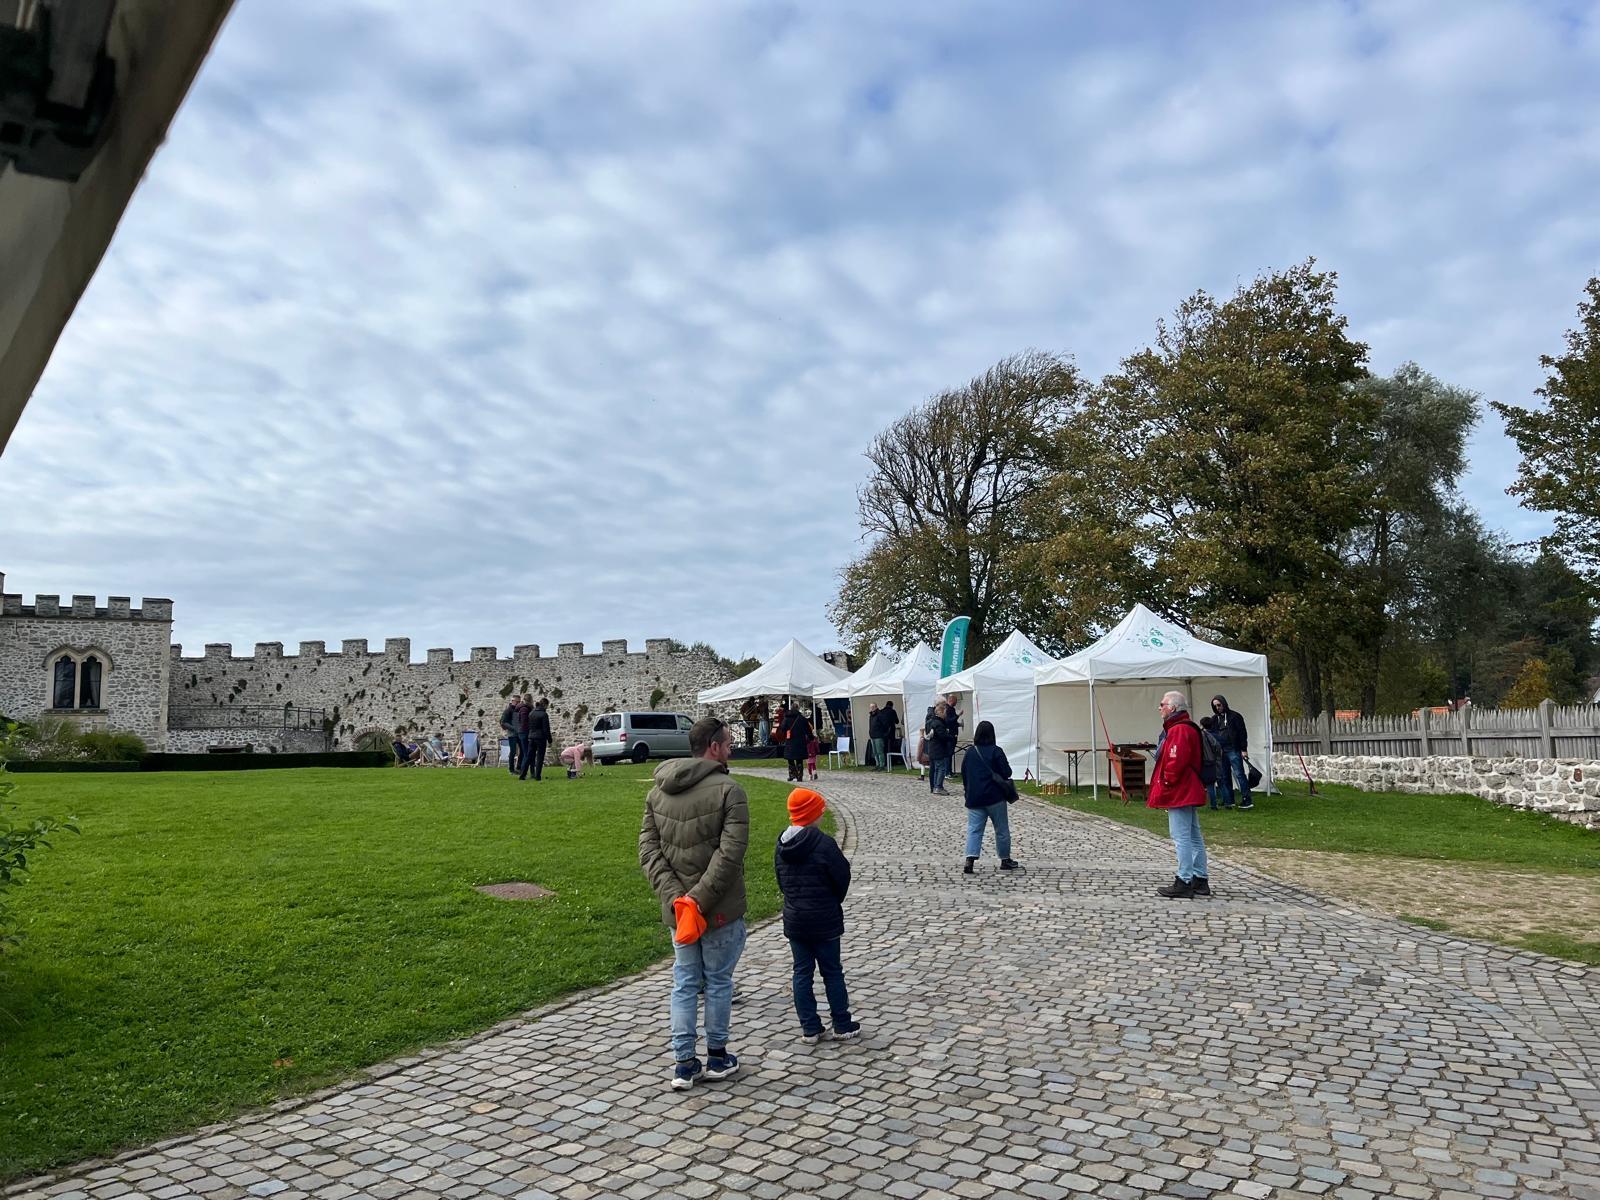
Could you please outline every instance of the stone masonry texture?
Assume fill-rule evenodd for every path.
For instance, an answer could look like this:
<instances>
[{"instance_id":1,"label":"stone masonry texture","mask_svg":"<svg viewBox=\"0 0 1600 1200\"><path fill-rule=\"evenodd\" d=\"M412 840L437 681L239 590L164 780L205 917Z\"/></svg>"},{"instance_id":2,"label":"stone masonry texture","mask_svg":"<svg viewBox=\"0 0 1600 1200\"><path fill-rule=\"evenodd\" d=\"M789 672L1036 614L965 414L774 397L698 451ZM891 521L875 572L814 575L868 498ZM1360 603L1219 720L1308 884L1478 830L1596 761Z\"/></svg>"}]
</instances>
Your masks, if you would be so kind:
<instances>
[{"instance_id":1,"label":"stone masonry texture","mask_svg":"<svg viewBox=\"0 0 1600 1200\"><path fill-rule=\"evenodd\" d=\"M69 714L83 726L135 731L155 750L192 751L247 742L263 750L323 749L323 738L299 736L271 720L249 728L237 719L220 719L213 728L195 710L321 708L332 718L331 749L350 749L363 732L455 735L470 728L496 739L507 696L516 691L548 699L552 728L558 742L589 732L597 716L612 710L658 710L700 715L697 692L728 681L728 669L706 648L683 649L669 639L647 639L643 651L630 652L626 640L604 641L599 653L586 653L583 643L561 643L555 655L543 655L539 645L518 645L506 659L493 647L474 647L466 661L457 661L450 649L429 649L425 661L411 662L411 640L391 637L375 652L365 639L347 639L331 652L324 641L304 641L289 655L281 643L258 643L250 656L234 657L230 643L208 644L201 656L185 658L171 641L172 600L145 599L139 609L120 596L97 608L94 596L39 596L29 605L20 594L5 594L0 604L0 714L29 721L51 710L47 660L60 649L95 650L110 663L102 711ZM186 710L184 723L168 725L173 708Z\"/></svg>"},{"instance_id":2,"label":"stone masonry texture","mask_svg":"<svg viewBox=\"0 0 1600 1200\"><path fill-rule=\"evenodd\" d=\"M710 652L677 650L669 639L649 639L643 652L629 652L626 640L605 641L599 654L585 654L582 643L563 643L555 655L541 655L538 645L518 646L510 658L500 659L493 647L475 648L467 661L455 661L450 650L429 650L427 662L410 662L410 639L391 638L375 653L364 639L344 640L339 651L329 652L323 642L303 642L291 656L277 643L258 644L250 657L234 657L230 644L208 644L202 657L183 657L179 646L172 647L170 705L268 705L326 709L334 722L333 749L349 749L363 732L453 735L474 728L493 738L500 736L499 718L512 692L548 698L552 727L558 741L592 729L595 716L617 709L699 713L698 691L726 681L728 674Z\"/></svg>"},{"instance_id":3,"label":"stone masonry texture","mask_svg":"<svg viewBox=\"0 0 1600 1200\"><path fill-rule=\"evenodd\" d=\"M1474 795L1506 806L1545 813L1572 823L1600 830L1600 761L1450 756L1416 757L1342 756L1308 756L1304 758L1305 769L1314 780L1351 785L1367 791ZM1274 777L1281 781L1304 777L1299 755L1278 753L1274 762Z\"/></svg>"},{"instance_id":4,"label":"stone masonry texture","mask_svg":"<svg viewBox=\"0 0 1600 1200\"><path fill-rule=\"evenodd\" d=\"M823 778L855 867L843 953L856 1017L866 1026L860 1042L802 1045L791 1004L789 952L777 923L755 929L738 972L732 1043L745 1068L733 1079L670 1091L666 967L367 1073L346 1085L107 1161L12 1185L8 1200L133 1197L430 1198L864 1197L1197 1200L1207 1197L1451 1200L1542 1197L1600 1200L1600 978L1583 968L1411 927L1348 908L1213 859L1214 900L1164 901L1152 894L1174 864L1165 839L1027 799L1011 810L1020 873L999 873L990 845L973 877L960 874L963 808L907 777L834 773Z\"/></svg>"}]
</instances>

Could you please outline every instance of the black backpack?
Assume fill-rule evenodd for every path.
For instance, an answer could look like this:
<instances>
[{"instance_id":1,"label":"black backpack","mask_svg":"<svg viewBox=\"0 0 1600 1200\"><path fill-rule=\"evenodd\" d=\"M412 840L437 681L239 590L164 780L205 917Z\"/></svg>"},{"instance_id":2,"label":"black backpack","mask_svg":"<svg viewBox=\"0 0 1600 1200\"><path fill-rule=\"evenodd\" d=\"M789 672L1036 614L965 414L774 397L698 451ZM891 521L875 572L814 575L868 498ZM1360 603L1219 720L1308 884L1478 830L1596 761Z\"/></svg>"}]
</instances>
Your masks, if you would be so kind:
<instances>
[{"instance_id":1,"label":"black backpack","mask_svg":"<svg viewBox=\"0 0 1600 1200\"><path fill-rule=\"evenodd\" d=\"M1220 743L1213 733L1192 721L1189 722L1200 736L1202 749L1202 761L1199 773L1200 780L1204 785L1209 786L1216 784L1219 778L1219 771L1222 760L1222 751Z\"/></svg>"}]
</instances>

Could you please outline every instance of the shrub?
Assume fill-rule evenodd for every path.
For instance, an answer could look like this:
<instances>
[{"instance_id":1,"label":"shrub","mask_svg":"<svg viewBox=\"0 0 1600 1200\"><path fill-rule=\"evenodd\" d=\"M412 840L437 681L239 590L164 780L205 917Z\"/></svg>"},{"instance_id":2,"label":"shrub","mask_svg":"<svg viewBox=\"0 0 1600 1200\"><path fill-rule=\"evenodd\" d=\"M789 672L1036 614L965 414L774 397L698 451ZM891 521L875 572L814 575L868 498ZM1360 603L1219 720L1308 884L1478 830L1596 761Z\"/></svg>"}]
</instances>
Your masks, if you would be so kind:
<instances>
[{"instance_id":1,"label":"shrub","mask_svg":"<svg viewBox=\"0 0 1600 1200\"><path fill-rule=\"evenodd\" d=\"M29 856L51 847L50 836L63 829L76 834L79 830L76 818L37 817L23 824L13 825L6 810L16 786L6 775L5 765L17 746L17 726L9 722L0 727L0 949L16 943L21 936L13 929L9 893L24 883L30 868Z\"/></svg>"},{"instance_id":2,"label":"shrub","mask_svg":"<svg viewBox=\"0 0 1600 1200\"><path fill-rule=\"evenodd\" d=\"M147 754L147 747L142 738L130 732L112 732L92 731L79 736L79 742L85 759L97 762L137 762Z\"/></svg>"}]
</instances>

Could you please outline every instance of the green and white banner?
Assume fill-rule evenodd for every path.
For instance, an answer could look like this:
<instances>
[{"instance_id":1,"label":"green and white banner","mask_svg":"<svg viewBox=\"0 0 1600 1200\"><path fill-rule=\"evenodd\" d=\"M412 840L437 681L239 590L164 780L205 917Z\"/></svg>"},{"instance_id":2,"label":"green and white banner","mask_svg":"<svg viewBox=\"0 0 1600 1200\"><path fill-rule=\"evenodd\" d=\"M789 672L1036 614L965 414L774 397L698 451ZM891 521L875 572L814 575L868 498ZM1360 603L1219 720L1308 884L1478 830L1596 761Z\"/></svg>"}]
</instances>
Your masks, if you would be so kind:
<instances>
[{"instance_id":1,"label":"green and white banner","mask_svg":"<svg viewBox=\"0 0 1600 1200\"><path fill-rule=\"evenodd\" d=\"M945 628L942 638L940 676L945 677L955 674L963 669L970 618L962 615L951 620Z\"/></svg>"}]
</instances>

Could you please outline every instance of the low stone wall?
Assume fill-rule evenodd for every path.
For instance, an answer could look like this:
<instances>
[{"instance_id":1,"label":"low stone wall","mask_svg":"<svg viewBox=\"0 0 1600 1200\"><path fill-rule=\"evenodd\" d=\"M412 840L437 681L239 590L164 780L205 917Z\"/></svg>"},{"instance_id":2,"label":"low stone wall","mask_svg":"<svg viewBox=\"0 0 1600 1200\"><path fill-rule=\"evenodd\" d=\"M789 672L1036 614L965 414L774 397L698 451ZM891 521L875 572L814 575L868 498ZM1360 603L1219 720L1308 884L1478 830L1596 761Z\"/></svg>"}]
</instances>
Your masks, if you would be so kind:
<instances>
[{"instance_id":1,"label":"low stone wall","mask_svg":"<svg viewBox=\"0 0 1600 1200\"><path fill-rule=\"evenodd\" d=\"M1512 807L1547 813L1576 824L1600 830L1600 761L1445 756L1425 757L1305 756L1305 766L1315 780L1353 786L1363 790L1437 794L1470 794ZM1284 782L1302 776L1300 756L1279 752L1274 759L1274 776Z\"/></svg>"},{"instance_id":2,"label":"low stone wall","mask_svg":"<svg viewBox=\"0 0 1600 1200\"><path fill-rule=\"evenodd\" d=\"M326 736L321 731L285 729L280 726L252 726L224 728L168 730L165 750L170 753L204 753L213 747L233 747L251 746L254 753L319 753L328 749Z\"/></svg>"}]
</instances>

